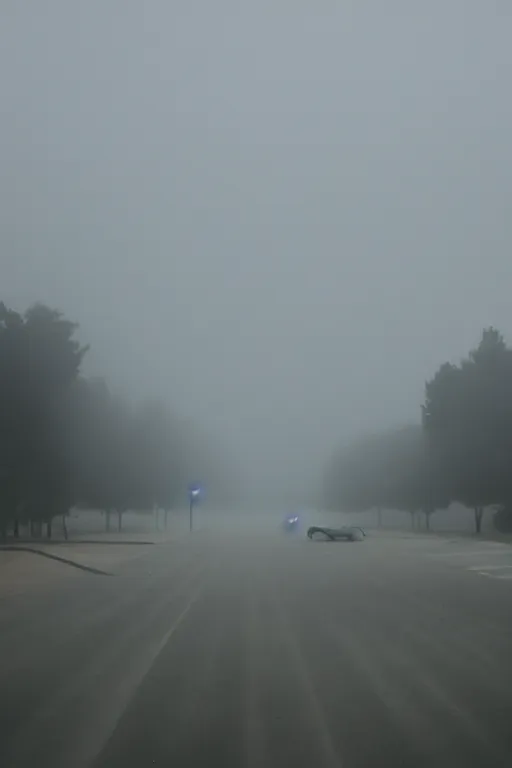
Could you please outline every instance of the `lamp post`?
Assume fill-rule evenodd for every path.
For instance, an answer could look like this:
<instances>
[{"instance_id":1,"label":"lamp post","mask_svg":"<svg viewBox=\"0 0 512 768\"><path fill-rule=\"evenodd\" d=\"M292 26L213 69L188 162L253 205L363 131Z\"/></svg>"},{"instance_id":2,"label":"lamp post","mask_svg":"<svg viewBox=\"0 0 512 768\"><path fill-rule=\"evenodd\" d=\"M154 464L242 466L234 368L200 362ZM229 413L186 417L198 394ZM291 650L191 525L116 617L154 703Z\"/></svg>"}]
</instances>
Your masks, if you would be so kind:
<instances>
[{"instance_id":1,"label":"lamp post","mask_svg":"<svg viewBox=\"0 0 512 768\"><path fill-rule=\"evenodd\" d=\"M189 530L192 531L193 529L193 511L194 505L197 501L200 495L200 486L196 484L189 485Z\"/></svg>"}]
</instances>

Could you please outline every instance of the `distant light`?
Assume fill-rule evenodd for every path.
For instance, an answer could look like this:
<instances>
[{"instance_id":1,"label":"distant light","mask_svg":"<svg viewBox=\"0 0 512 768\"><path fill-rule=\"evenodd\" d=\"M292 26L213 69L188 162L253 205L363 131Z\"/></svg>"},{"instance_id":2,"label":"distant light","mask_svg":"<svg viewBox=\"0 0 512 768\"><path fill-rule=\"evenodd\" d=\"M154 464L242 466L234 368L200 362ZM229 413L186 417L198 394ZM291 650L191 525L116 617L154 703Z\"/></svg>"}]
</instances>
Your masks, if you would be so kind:
<instances>
[{"instance_id":1,"label":"distant light","mask_svg":"<svg viewBox=\"0 0 512 768\"><path fill-rule=\"evenodd\" d=\"M202 492L201 485L196 482L194 483L190 483L188 489L189 497L191 502L199 500Z\"/></svg>"}]
</instances>

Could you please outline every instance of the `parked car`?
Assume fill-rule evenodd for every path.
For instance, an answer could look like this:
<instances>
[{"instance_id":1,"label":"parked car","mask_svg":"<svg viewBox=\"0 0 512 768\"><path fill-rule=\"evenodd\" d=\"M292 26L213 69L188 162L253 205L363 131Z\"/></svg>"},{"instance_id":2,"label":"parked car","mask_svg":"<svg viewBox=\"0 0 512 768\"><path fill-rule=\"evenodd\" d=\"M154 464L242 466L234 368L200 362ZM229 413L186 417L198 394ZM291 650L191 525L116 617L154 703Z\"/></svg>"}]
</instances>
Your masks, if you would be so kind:
<instances>
[{"instance_id":1,"label":"parked car","mask_svg":"<svg viewBox=\"0 0 512 768\"><path fill-rule=\"evenodd\" d=\"M307 534L308 538L312 540L337 541L362 541L366 535L362 528L354 526L343 526L339 528L334 528L319 526L312 526L308 529Z\"/></svg>"}]
</instances>

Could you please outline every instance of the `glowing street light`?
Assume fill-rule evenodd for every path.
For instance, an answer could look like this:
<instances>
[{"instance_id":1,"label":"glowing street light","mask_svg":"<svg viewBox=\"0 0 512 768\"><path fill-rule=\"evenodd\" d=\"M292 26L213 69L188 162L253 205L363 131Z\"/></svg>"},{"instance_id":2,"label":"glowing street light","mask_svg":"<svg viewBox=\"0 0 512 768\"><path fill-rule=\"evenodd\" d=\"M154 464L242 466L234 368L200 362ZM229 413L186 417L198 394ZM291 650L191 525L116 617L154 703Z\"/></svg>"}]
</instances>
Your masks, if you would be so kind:
<instances>
[{"instance_id":1,"label":"glowing street light","mask_svg":"<svg viewBox=\"0 0 512 768\"><path fill-rule=\"evenodd\" d=\"M194 505L199 499L201 492L201 488L199 484L194 483L189 486L189 530L192 531L193 529L193 509Z\"/></svg>"}]
</instances>

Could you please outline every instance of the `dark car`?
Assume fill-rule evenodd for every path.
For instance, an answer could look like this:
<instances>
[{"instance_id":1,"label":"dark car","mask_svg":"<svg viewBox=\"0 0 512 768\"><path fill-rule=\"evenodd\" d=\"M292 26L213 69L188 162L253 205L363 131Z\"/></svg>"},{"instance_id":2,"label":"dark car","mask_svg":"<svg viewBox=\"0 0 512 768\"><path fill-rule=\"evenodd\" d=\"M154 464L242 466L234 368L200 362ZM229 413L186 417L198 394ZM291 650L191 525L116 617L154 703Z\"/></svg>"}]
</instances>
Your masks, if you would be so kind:
<instances>
[{"instance_id":1,"label":"dark car","mask_svg":"<svg viewBox=\"0 0 512 768\"><path fill-rule=\"evenodd\" d=\"M315 539L333 541L343 540L344 541L362 541L366 535L362 528L353 526L343 526L339 528L334 528L319 526L312 526L308 529L307 534L308 538L312 540Z\"/></svg>"}]
</instances>

